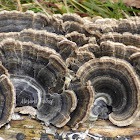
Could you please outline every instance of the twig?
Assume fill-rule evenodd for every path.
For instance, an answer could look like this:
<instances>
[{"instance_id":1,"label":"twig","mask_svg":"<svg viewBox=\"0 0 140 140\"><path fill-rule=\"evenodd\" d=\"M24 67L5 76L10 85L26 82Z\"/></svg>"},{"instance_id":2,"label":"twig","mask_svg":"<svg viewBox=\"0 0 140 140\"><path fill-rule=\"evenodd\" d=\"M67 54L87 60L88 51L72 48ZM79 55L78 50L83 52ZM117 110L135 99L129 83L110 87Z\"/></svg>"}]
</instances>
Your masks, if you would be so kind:
<instances>
[{"instance_id":1,"label":"twig","mask_svg":"<svg viewBox=\"0 0 140 140\"><path fill-rule=\"evenodd\" d=\"M126 18L128 19L129 17L122 9L121 11Z\"/></svg>"},{"instance_id":2,"label":"twig","mask_svg":"<svg viewBox=\"0 0 140 140\"><path fill-rule=\"evenodd\" d=\"M42 3L48 6L54 7L58 9L63 13L61 9L60 9L58 5L48 2L42 1L43 0L38 0L39 3Z\"/></svg>"},{"instance_id":3,"label":"twig","mask_svg":"<svg viewBox=\"0 0 140 140\"><path fill-rule=\"evenodd\" d=\"M48 17L49 17L49 15L43 7L38 1L39 0L33 0L37 5L41 7L41 8Z\"/></svg>"},{"instance_id":4,"label":"twig","mask_svg":"<svg viewBox=\"0 0 140 140\"><path fill-rule=\"evenodd\" d=\"M41 1L43 0L38 0L39 3L42 3L46 5L58 8L59 7L55 4L49 2Z\"/></svg>"},{"instance_id":5,"label":"twig","mask_svg":"<svg viewBox=\"0 0 140 140\"><path fill-rule=\"evenodd\" d=\"M17 0L19 11L22 12L23 11L22 8L20 0Z\"/></svg>"},{"instance_id":6,"label":"twig","mask_svg":"<svg viewBox=\"0 0 140 140\"><path fill-rule=\"evenodd\" d=\"M67 6L67 1L65 0L63 0L65 6L67 11L67 13L69 13L68 4Z\"/></svg>"}]
</instances>

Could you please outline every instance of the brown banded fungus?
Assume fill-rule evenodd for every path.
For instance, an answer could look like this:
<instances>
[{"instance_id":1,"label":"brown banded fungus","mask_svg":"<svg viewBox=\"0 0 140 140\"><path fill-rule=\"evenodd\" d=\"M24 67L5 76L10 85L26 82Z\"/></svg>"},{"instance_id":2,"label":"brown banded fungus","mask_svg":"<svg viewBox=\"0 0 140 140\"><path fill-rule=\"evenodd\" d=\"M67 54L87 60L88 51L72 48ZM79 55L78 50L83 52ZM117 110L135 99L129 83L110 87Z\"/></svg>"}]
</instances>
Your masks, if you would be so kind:
<instances>
[{"instance_id":1,"label":"brown banded fungus","mask_svg":"<svg viewBox=\"0 0 140 140\"><path fill-rule=\"evenodd\" d=\"M138 34L134 34L127 32L126 32L122 34L115 32L108 32L110 33L103 34L101 38L100 37L100 42L106 41L109 40L115 42L123 43L123 44L127 45L131 45L135 46L139 48L140 46L140 35Z\"/></svg>"},{"instance_id":2,"label":"brown banded fungus","mask_svg":"<svg viewBox=\"0 0 140 140\"><path fill-rule=\"evenodd\" d=\"M41 30L45 30L49 32L54 32L59 34L63 34L62 25L61 21L55 18L48 15L46 15L39 13L36 14L31 11L28 11L24 13L22 12L14 11L8 12L10 11L3 11L1 12L0 13L0 32L18 32L24 29L29 29L29 28Z\"/></svg>"},{"instance_id":3,"label":"brown banded fungus","mask_svg":"<svg viewBox=\"0 0 140 140\"><path fill-rule=\"evenodd\" d=\"M63 80L66 75L68 71L66 66L64 62L58 53L56 53L53 49L47 48L43 48L30 42L31 43L22 42L15 40L11 39L7 39L2 41L0 45L0 59L5 67L6 67L10 75L10 78L15 88L16 94L16 106L32 106L37 109L37 118L44 121L46 123L50 123L58 127L62 127L64 125L68 122L70 118L69 116L71 112L75 109L77 103L77 99L75 93L71 91L63 91L63 86L65 81ZM51 90L53 87L55 90Z\"/></svg>"},{"instance_id":4,"label":"brown banded fungus","mask_svg":"<svg viewBox=\"0 0 140 140\"><path fill-rule=\"evenodd\" d=\"M117 20L113 19L96 19L92 22L81 18L75 14L54 15L52 16L46 15L39 13L36 14L29 11L23 13L15 11L10 12L4 11L0 13L0 61L3 63L0 66L0 87L2 90L0 97L2 101L0 107L1 111L0 114L1 118L0 127L9 121L15 105L16 105L18 112L21 112L20 107L22 107L24 113L28 113L28 111L24 112L24 108L30 107L36 110L37 118L45 122L47 125L52 124L57 127L62 127L66 125L77 128L79 124L84 123L87 119L94 120L93 117L98 118L105 119L109 118L112 123L118 126L126 126L132 124L139 115L140 109L140 99L139 69L139 57L140 50L139 48L140 18L138 17ZM6 109L4 107L3 109L4 103L8 98ZM4 101L4 93L8 94L7 98ZM108 57L102 57L103 56L110 56Z\"/></svg>"},{"instance_id":5,"label":"brown banded fungus","mask_svg":"<svg viewBox=\"0 0 140 140\"><path fill-rule=\"evenodd\" d=\"M2 40L7 38L11 38L24 42L31 42L35 44L40 45L43 49L43 47L47 47L53 49L60 54L63 59L65 60L72 54L73 54L77 47L76 43L66 39L64 36L55 34L54 33L50 33L43 30L44 31L29 29L24 29L23 31L19 32L0 33L0 38L1 42Z\"/></svg>"},{"instance_id":6,"label":"brown banded fungus","mask_svg":"<svg viewBox=\"0 0 140 140\"><path fill-rule=\"evenodd\" d=\"M40 106L41 107L38 107L37 115L38 119L42 120L48 125L50 123L51 123L57 127L62 127L70 120L70 116L69 116L72 111L76 108L77 102L77 98L74 92L70 90L65 90L63 93L59 94L55 94L55 93L50 95L46 95L46 97L45 99Z\"/></svg>"},{"instance_id":7,"label":"brown banded fungus","mask_svg":"<svg viewBox=\"0 0 140 140\"><path fill-rule=\"evenodd\" d=\"M94 37L87 37L83 34L79 33L75 31L70 33L64 36L66 37L66 38L76 43L78 47L79 46L80 47L86 44L91 43L96 44L96 38Z\"/></svg>"},{"instance_id":8,"label":"brown banded fungus","mask_svg":"<svg viewBox=\"0 0 140 140\"><path fill-rule=\"evenodd\" d=\"M73 128L77 128L79 124L83 123L84 122L88 119L90 112L91 109L93 105L94 99L94 90L92 86L90 81L87 81L87 82L83 84L77 79L77 80L71 82L70 86L70 90L71 88L75 93L76 95L78 100L76 109L71 113L71 118L69 122L68 121L68 126L72 127Z\"/></svg>"},{"instance_id":9,"label":"brown banded fungus","mask_svg":"<svg viewBox=\"0 0 140 140\"><path fill-rule=\"evenodd\" d=\"M74 71L75 74L79 68L86 62L90 60L95 58L94 54L88 51L82 51L76 50L74 55L70 56L72 57L67 58L66 63L69 69L73 71Z\"/></svg>"},{"instance_id":10,"label":"brown banded fungus","mask_svg":"<svg viewBox=\"0 0 140 140\"><path fill-rule=\"evenodd\" d=\"M1 63L0 65L0 127L1 127L10 121L13 113L14 113L15 105L16 98L15 95L15 90L13 85L9 79L9 76L7 71L2 65Z\"/></svg>"},{"instance_id":11,"label":"brown banded fungus","mask_svg":"<svg viewBox=\"0 0 140 140\"><path fill-rule=\"evenodd\" d=\"M20 32L14 32L4 33L0 33L0 41L4 40L2 39L10 38L14 38L12 39L18 40L24 42L31 42L35 44L41 45L43 47L48 47L57 51L58 53L59 51L59 50L57 46L58 43L63 40L66 40L66 38L61 35L59 35L52 33L47 32L43 30L44 31L38 30L29 29L25 29Z\"/></svg>"},{"instance_id":12,"label":"brown banded fungus","mask_svg":"<svg viewBox=\"0 0 140 140\"><path fill-rule=\"evenodd\" d=\"M100 54L100 58L102 56L109 56L118 58L127 60L129 62L132 64L130 58L131 55L140 51L140 49L134 46L127 46L122 43L115 42L109 41L103 41L105 42L101 42L100 46L98 47L100 47L100 51L99 52L95 52L95 53Z\"/></svg>"},{"instance_id":13,"label":"brown banded fungus","mask_svg":"<svg viewBox=\"0 0 140 140\"><path fill-rule=\"evenodd\" d=\"M76 14L66 13L62 15L61 18L63 22L64 24L64 22L71 21L76 22L80 24L84 24L85 22L85 20L78 15Z\"/></svg>"},{"instance_id":14,"label":"brown banded fungus","mask_svg":"<svg viewBox=\"0 0 140 140\"><path fill-rule=\"evenodd\" d=\"M94 23L87 24L87 26L85 26L85 30L89 33L94 35L95 34L99 38L104 34L110 32L114 32L121 33L128 32L134 34L140 34L140 18L136 16L132 18L131 17L127 19L121 19L117 20L113 19L98 19L93 22Z\"/></svg>"},{"instance_id":15,"label":"brown banded fungus","mask_svg":"<svg viewBox=\"0 0 140 140\"><path fill-rule=\"evenodd\" d=\"M135 53L133 53L130 57L130 61L131 59L132 64L136 71L139 76L140 76L140 51Z\"/></svg>"},{"instance_id":16,"label":"brown banded fungus","mask_svg":"<svg viewBox=\"0 0 140 140\"><path fill-rule=\"evenodd\" d=\"M94 59L89 61L79 68L78 72L76 74L78 78L80 78L81 83L85 83L89 80L91 81L91 85L93 86L95 90L95 94L102 93L107 94L111 97L112 101L111 105L110 105L112 108L112 112L109 116L110 121L114 124L118 126L126 126L132 124L137 118L140 114L140 82L138 77L135 71L131 65L127 62L124 60L114 58L110 57L103 57L99 59Z\"/></svg>"}]
</instances>

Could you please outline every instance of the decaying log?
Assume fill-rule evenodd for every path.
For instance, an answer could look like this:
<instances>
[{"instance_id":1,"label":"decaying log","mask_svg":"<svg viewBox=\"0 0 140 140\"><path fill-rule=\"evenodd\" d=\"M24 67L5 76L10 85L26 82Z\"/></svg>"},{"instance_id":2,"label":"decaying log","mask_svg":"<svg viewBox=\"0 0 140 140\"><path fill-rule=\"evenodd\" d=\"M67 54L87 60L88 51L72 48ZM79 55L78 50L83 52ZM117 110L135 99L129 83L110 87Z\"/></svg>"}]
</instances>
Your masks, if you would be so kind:
<instances>
[{"instance_id":1,"label":"decaying log","mask_svg":"<svg viewBox=\"0 0 140 140\"><path fill-rule=\"evenodd\" d=\"M55 138L55 136L51 134L47 134L48 127L47 127L40 123L41 122L30 118L28 117L30 116L21 116L25 119L23 120L13 120L8 124L0 129L0 137L6 140L16 140L16 137L18 133L22 133L25 135L25 139L23 140L32 140L30 139L40 140L41 136L43 137L43 133L45 138L45 134L51 139L49 140L54 140ZM81 131L84 132L89 129L89 134L94 136L101 135L102 137L109 138L109 137L112 138L112 139L117 137L118 136L125 137L123 136L131 138L133 140L139 140L140 138L140 119L138 119L138 120L128 127L123 127L121 128L117 127L114 125L109 121L100 120L95 123L91 129L88 128L89 126L88 122L79 127L75 132ZM64 128L58 129L55 131L59 134L65 131L70 131L70 128L66 126ZM90 140L91 137L87 136L86 139L86 140ZM8 130L8 125L10 125L10 127Z\"/></svg>"}]
</instances>

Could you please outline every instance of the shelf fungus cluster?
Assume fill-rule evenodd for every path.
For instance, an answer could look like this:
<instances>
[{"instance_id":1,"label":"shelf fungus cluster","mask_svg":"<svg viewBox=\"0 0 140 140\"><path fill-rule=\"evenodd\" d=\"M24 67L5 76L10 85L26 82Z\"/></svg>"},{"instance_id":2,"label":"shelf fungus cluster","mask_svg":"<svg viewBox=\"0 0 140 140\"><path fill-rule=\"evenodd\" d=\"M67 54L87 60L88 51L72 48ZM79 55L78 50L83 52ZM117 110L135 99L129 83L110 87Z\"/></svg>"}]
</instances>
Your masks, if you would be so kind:
<instances>
[{"instance_id":1,"label":"shelf fungus cluster","mask_svg":"<svg viewBox=\"0 0 140 140\"><path fill-rule=\"evenodd\" d=\"M127 19L118 19L120 20L110 19L94 18L90 21L75 14L53 15L51 16L40 13L36 14L30 11L23 13L15 11L4 11L0 13L0 95L0 127L1 127L10 121L15 110L23 110L20 112L32 112L26 110L34 108L35 112L35 118L42 121L47 125L53 125L60 128L66 125L72 128L77 128L79 124L81 124L88 120L88 122L92 123L98 119L109 119L114 125L121 126L127 126L131 124L139 117L140 113L140 45L140 17L131 17Z\"/></svg>"}]
</instances>

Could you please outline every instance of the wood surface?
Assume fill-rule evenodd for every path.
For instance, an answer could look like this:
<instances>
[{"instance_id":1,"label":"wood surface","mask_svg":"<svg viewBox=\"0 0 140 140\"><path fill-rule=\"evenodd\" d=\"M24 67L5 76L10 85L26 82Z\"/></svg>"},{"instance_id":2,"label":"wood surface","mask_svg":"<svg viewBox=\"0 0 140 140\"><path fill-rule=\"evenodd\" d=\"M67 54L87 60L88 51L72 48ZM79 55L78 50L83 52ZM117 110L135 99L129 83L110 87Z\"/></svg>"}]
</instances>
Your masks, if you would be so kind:
<instances>
[{"instance_id":1,"label":"wood surface","mask_svg":"<svg viewBox=\"0 0 140 140\"><path fill-rule=\"evenodd\" d=\"M41 122L34 119L32 119L28 116L23 116L24 120L13 120L8 124L10 124L10 128L8 130L8 125L6 125L0 129L0 137L6 140L16 140L16 137L17 133L22 133L26 136L24 140L40 140L41 136L41 133L46 133L45 129L49 128L45 126L41 123ZM124 127L120 128L116 126L113 125L110 121L106 121L100 120L95 122L95 123L91 129L89 129L89 134L95 135L99 134L105 137L110 137L115 138L118 136L131 136L132 138L132 140L140 140L140 119L139 119L136 121L131 125L127 127ZM85 132L88 128L89 124L88 122L81 126L76 130L73 131L80 131ZM69 127L66 126L66 127L57 130L58 133L60 133L64 131L70 131ZM48 136L51 140L55 139L53 135L48 135ZM87 137L87 140L91 138Z\"/></svg>"}]
</instances>

